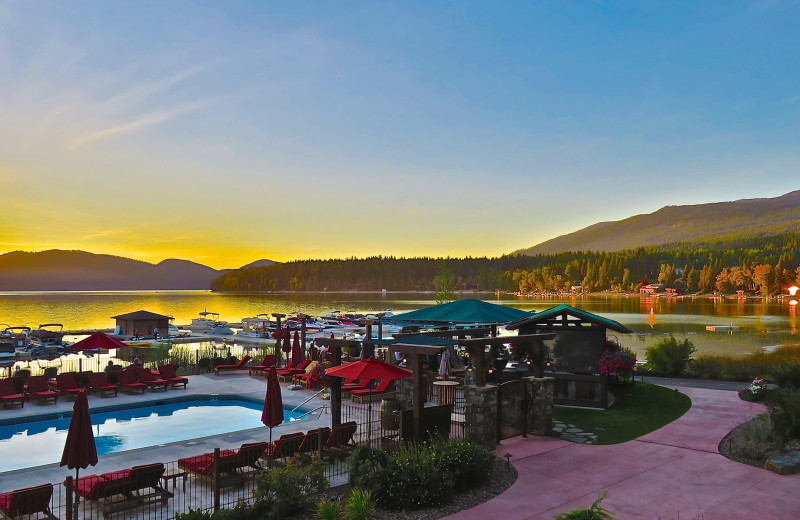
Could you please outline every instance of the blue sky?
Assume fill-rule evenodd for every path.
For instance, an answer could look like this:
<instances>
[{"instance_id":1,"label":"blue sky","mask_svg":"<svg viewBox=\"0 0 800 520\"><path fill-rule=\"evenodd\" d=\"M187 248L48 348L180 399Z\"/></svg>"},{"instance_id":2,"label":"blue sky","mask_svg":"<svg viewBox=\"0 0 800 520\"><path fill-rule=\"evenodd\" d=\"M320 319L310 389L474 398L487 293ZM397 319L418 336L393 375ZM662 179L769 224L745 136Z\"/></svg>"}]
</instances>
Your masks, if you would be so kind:
<instances>
[{"instance_id":1,"label":"blue sky","mask_svg":"<svg viewBox=\"0 0 800 520\"><path fill-rule=\"evenodd\" d=\"M798 64L800 6L787 2L360 2L53 2L14 0L0 4L0 183L7 209L0 217L0 250L82 249L155 261L169 257L189 258L218 267L232 267L265 257L279 260L375 255L499 255L602 221L655 211L661 206L774 196L800 188L797 178L800 99Z\"/></svg>"}]
</instances>

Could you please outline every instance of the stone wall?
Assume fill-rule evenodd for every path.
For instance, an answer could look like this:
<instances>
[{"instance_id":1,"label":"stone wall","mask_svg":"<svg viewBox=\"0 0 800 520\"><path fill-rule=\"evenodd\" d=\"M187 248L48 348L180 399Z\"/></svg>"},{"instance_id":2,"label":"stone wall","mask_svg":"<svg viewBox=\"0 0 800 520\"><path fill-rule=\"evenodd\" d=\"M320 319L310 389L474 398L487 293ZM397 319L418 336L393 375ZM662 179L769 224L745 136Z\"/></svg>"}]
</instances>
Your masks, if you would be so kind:
<instances>
[{"instance_id":1,"label":"stone wall","mask_svg":"<svg viewBox=\"0 0 800 520\"><path fill-rule=\"evenodd\" d=\"M534 435L541 436L546 436L552 433L553 402L554 396L554 387L555 379L551 377L536 378L534 377L525 377L525 381L529 382L533 391L533 396L528 418L529 432Z\"/></svg>"},{"instance_id":2,"label":"stone wall","mask_svg":"<svg viewBox=\"0 0 800 520\"><path fill-rule=\"evenodd\" d=\"M464 436L468 441L493 451L497 445L497 423L498 419L497 400L497 388L492 386L480 387L468 386L464 388L465 404L465 413Z\"/></svg>"}]
</instances>

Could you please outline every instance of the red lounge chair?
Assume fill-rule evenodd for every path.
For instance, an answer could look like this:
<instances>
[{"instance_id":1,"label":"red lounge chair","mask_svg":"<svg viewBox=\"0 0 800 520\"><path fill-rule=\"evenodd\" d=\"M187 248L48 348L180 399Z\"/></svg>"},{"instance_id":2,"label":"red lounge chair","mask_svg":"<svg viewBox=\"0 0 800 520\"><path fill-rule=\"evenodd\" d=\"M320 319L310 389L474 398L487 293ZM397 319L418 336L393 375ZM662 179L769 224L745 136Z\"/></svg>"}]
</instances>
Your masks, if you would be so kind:
<instances>
[{"instance_id":1,"label":"red lounge chair","mask_svg":"<svg viewBox=\"0 0 800 520\"><path fill-rule=\"evenodd\" d=\"M259 463L260 458L265 454L268 446L268 442L258 442L254 443L246 443L241 446L237 452L238 460L238 471L249 467L257 470L262 469Z\"/></svg>"},{"instance_id":2,"label":"red lounge chair","mask_svg":"<svg viewBox=\"0 0 800 520\"><path fill-rule=\"evenodd\" d=\"M279 379L283 381L290 380L296 375L303 374L305 373L308 366L311 362L311 360L303 360L295 369L285 370L278 369L277 375Z\"/></svg>"},{"instance_id":3,"label":"red lounge chair","mask_svg":"<svg viewBox=\"0 0 800 520\"><path fill-rule=\"evenodd\" d=\"M28 380L27 388L28 398L33 397L40 401L44 401L53 400L54 404L58 401L59 393L50 389L47 376L31 376Z\"/></svg>"},{"instance_id":4,"label":"red lounge chair","mask_svg":"<svg viewBox=\"0 0 800 520\"><path fill-rule=\"evenodd\" d=\"M114 384L109 383L106 375L102 373L95 373L93 372L88 374L91 392L96 392L102 395L109 393L113 393L116 397L118 394L118 386Z\"/></svg>"},{"instance_id":5,"label":"red lounge chair","mask_svg":"<svg viewBox=\"0 0 800 520\"><path fill-rule=\"evenodd\" d=\"M141 390L143 394L147 387L147 385L138 381L134 373L127 369L114 372L114 374L117 378L118 385L129 390Z\"/></svg>"},{"instance_id":6,"label":"red lounge chair","mask_svg":"<svg viewBox=\"0 0 800 520\"><path fill-rule=\"evenodd\" d=\"M127 509L135 508L159 501L164 505L173 494L160 486L160 479L165 470L164 464L159 463L131 467L133 468L97 475L90 475L77 479L74 484L78 494L88 500L98 501L101 505L103 517L107 518L110 514Z\"/></svg>"},{"instance_id":7,"label":"red lounge chair","mask_svg":"<svg viewBox=\"0 0 800 520\"><path fill-rule=\"evenodd\" d=\"M265 456L274 458L272 460L281 459L286 460L296 454L305 437L303 433L298 432L294 433L284 434L270 446L266 449Z\"/></svg>"},{"instance_id":8,"label":"red lounge chair","mask_svg":"<svg viewBox=\"0 0 800 520\"><path fill-rule=\"evenodd\" d=\"M364 379L357 383L351 384L342 384L342 392L343 394L351 392L357 390L369 389L370 385L372 384L374 380L368 379Z\"/></svg>"},{"instance_id":9,"label":"red lounge chair","mask_svg":"<svg viewBox=\"0 0 800 520\"><path fill-rule=\"evenodd\" d=\"M168 364L170 365L160 365L159 370L160 378L166 381L174 387L182 383L185 389L188 383L188 378L184 377L177 376L176 372L175 365Z\"/></svg>"},{"instance_id":10,"label":"red lounge chair","mask_svg":"<svg viewBox=\"0 0 800 520\"><path fill-rule=\"evenodd\" d=\"M135 375L139 382L144 384L151 389L161 387L166 391L169 384L169 382L163 379L156 377L149 369L141 368L134 368L133 370Z\"/></svg>"},{"instance_id":11,"label":"red lounge chair","mask_svg":"<svg viewBox=\"0 0 800 520\"><path fill-rule=\"evenodd\" d=\"M45 484L40 486L30 487L0 494L0 509L5 517L12 519L18 518L22 516L44 514L48 519L58 520L56 516L50 511L50 501L52 496L53 488L53 484Z\"/></svg>"},{"instance_id":12,"label":"red lounge chair","mask_svg":"<svg viewBox=\"0 0 800 520\"><path fill-rule=\"evenodd\" d=\"M300 453L319 453L329 438L331 430L328 426L320 428L309 430L305 435L297 451Z\"/></svg>"},{"instance_id":13,"label":"red lounge chair","mask_svg":"<svg viewBox=\"0 0 800 520\"><path fill-rule=\"evenodd\" d=\"M293 362L293 361L289 360L286 365L285 367L277 367L276 369L278 373L282 373L281 372L294 370L296 366Z\"/></svg>"},{"instance_id":14,"label":"red lounge chair","mask_svg":"<svg viewBox=\"0 0 800 520\"><path fill-rule=\"evenodd\" d=\"M341 423L333 427L324 446L324 451L336 456L344 456L350 453L356 447L353 442L354 436L357 430L357 424L354 420L349 422Z\"/></svg>"},{"instance_id":15,"label":"red lounge chair","mask_svg":"<svg viewBox=\"0 0 800 520\"><path fill-rule=\"evenodd\" d=\"M238 363L234 365L219 365L214 368L215 373L218 377L220 371L231 370L243 370L248 367L243 366L250 360L250 356L244 355Z\"/></svg>"},{"instance_id":16,"label":"red lounge chair","mask_svg":"<svg viewBox=\"0 0 800 520\"><path fill-rule=\"evenodd\" d=\"M24 407L25 398L23 394L17 393L13 382L9 379L2 379L0 382L0 402L2 402L4 408L14 404L18 404L22 407Z\"/></svg>"},{"instance_id":17,"label":"red lounge chair","mask_svg":"<svg viewBox=\"0 0 800 520\"><path fill-rule=\"evenodd\" d=\"M266 355L260 363L256 365L249 367L249 374L251 375L255 372L262 371L260 372L265 372L267 369L274 368L277 360L277 355Z\"/></svg>"},{"instance_id":18,"label":"red lounge chair","mask_svg":"<svg viewBox=\"0 0 800 520\"><path fill-rule=\"evenodd\" d=\"M371 394L372 397L389 393L393 393L390 388L394 380L390 379L382 379L376 388L371 390L367 389L352 390L350 393L352 401L362 401L364 398L369 399Z\"/></svg>"},{"instance_id":19,"label":"red lounge chair","mask_svg":"<svg viewBox=\"0 0 800 520\"><path fill-rule=\"evenodd\" d=\"M84 389L78 384L76 374L75 372L67 372L56 375L56 386L62 396L66 394L72 395L76 395Z\"/></svg>"}]
</instances>

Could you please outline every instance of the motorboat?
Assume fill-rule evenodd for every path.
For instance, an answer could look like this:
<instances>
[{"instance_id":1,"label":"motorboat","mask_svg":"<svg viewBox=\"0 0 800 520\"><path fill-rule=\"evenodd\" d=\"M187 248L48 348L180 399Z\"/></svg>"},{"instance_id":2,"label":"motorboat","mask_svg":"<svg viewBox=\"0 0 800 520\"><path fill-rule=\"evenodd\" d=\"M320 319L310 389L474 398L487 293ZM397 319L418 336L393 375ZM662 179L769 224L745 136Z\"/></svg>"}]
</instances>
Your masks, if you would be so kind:
<instances>
[{"instance_id":1,"label":"motorboat","mask_svg":"<svg viewBox=\"0 0 800 520\"><path fill-rule=\"evenodd\" d=\"M270 332L275 329L275 323L270 320L268 314L262 314L255 315L255 317L242 319L242 329L236 333L237 335L260 338L269 337Z\"/></svg>"},{"instance_id":2,"label":"motorboat","mask_svg":"<svg viewBox=\"0 0 800 520\"><path fill-rule=\"evenodd\" d=\"M193 318L189 327L189 329L195 332L206 332L213 328L219 321L219 313L218 313L205 310L199 313L200 318Z\"/></svg>"},{"instance_id":3,"label":"motorboat","mask_svg":"<svg viewBox=\"0 0 800 520\"><path fill-rule=\"evenodd\" d=\"M64 333L63 330L63 324L57 323L47 323L45 324L40 324L37 330L32 330L29 335L30 345L33 346L49 346L62 345Z\"/></svg>"},{"instance_id":4,"label":"motorboat","mask_svg":"<svg viewBox=\"0 0 800 520\"><path fill-rule=\"evenodd\" d=\"M206 331L208 334L217 335L233 335L234 331L229 327L227 322L223 321L219 321L214 323L212 327Z\"/></svg>"},{"instance_id":5,"label":"motorboat","mask_svg":"<svg viewBox=\"0 0 800 520\"><path fill-rule=\"evenodd\" d=\"M27 326L17 326L19 327L6 326L2 333L3 338L10 339L16 351L20 351L21 352L26 350L30 344L30 338L31 328Z\"/></svg>"}]
</instances>

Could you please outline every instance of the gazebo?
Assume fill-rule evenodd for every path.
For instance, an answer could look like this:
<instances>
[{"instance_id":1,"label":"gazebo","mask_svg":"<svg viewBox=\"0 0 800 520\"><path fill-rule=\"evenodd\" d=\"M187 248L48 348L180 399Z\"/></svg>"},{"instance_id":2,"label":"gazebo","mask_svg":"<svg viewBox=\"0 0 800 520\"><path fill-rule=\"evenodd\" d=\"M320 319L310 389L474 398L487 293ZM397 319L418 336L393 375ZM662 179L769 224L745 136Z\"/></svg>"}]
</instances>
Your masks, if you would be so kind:
<instances>
[{"instance_id":1,"label":"gazebo","mask_svg":"<svg viewBox=\"0 0 800 520\"><path fill-rule=\"evenodd\" d=\"M554 367L561 372L594 374L599 372L599 360L606 347L606 338L607 330L623 333L631 333L631 330L615 321L568 305L562 304L506 325L507 330L517 330L520 335L543 333L555 333L552 351Z\"/></svg>"},{"instance_id":2,"label":"gazebo","mask_svg":"<svg viewBox=\"0 0 800 520\"><path fill-rule=\"evenodd\" d=\"M111 319L115 319L117 330L121 330L121 335L126 336L134 336L138 333L142 335L149 336L153 335L157 330L160 335L166 336L168 333L169 322L172 317L143 310L136 311L111 317Z\"/></svg>"}]
</instances>

